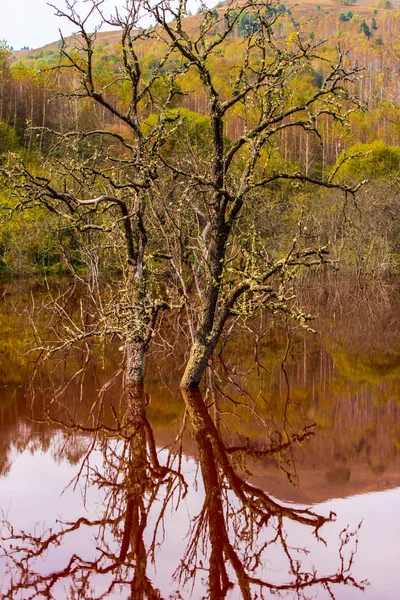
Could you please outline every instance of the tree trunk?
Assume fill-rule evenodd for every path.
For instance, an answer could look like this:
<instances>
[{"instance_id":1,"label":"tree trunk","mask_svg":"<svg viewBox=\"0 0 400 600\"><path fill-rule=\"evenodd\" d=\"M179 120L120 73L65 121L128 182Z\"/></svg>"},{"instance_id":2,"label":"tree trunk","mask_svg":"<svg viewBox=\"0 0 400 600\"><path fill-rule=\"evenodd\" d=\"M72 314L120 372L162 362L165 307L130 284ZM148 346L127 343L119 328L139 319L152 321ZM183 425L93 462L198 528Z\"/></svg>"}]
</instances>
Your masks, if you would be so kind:
<instances>
[{"instance_id":1,"label":"tree trunk","mask_svg":"<svg viewBox=\"0 0 400 600\"><path fill-rule=\"evenodd\" d=\"M140 600L147 598L158 598L157 592L152 587L146 576L147 562L147 553L143 538L147 523L148 509L145 505L145 498L147 481L147 469L148 465L147 452L146 418L145 407L145 395L143 385L129 385L127 389L128 408L127 413L127 433L129 433L129 466L128 477L125 483L127 491L125 523L120 555L120 562L126 561L134 565L134 576L131 583L131 597ZM135 351L140 355L140 350L136 343Z\"/></svg>"},{"instance_id":2,"label":"tree trunk","mask_svg":"<svg viewBox=\"0 0 400 600\"><path fill-rule=\"evenodd\" d=\"M251 600L249 581L246 575L244 566L229 540L223 502L223 494L221 482L225 479L224 462L230 466L221 438L210 416L201 394L198 390L181 390L193 429L203 479L206 498L204 504L209 536L210 549L209 570L209 600L218 600L225 597L231 585L225 563L230 563L236 574L243 600ZM225 461L220 462L221 453L216 447L215 440L219 439L219 444L223 449Z\"/></svg>"},{"instance_id":3,"label":"tree trunk","mask_svg":"<svg viewBox=\"0 0 400 600\"><path fill-rule=\"evenodd\" d=\"M141 259L138 257L136 270L134 275L130 274L127 281L128 297L128 301L132 303L132 311L131 318L127 325L125 346L126 350L125 379L125 384L144 384L145 359L147 350L146 335L148 323L148 318L145 311L146 282L142 272L140 276L137 275L137 271L142 269Z\"/></svg>"},{"instance_id":4,"label":"tree trunk","mask_svg":"<svg viewBox=\"0 0 400 600\"><path fill-rule=\"evenodd\" d=\"M226 241L229 234L230 228L225 222L223 211L220 211L216 216L211 226L211 241L209 251L209 259L210 273L205 283L206 288L204 296L204 303L194 342L191 347L189 357L181 383L181 388L197 388L211 356L217 344L222 328L217 335L215 328L217 312L217 305L221 290L221 281L226 250ZM221 187L223 182L219 181L217 186Z\"/></svg>"},{"instance_id":5,"label":"tree trunk","mask_svg":"<svg viewBox=\"0 0 400 600\"><path fill-rule=\"evenodd\" d=\"M209 360L215 348L215 343L202 344L197 341L192 345L189 356L189 358L187 362L184 374L182 378L180 386L183 388L198 388L200 382Z\"/></svg>"},{"instance_id":6,"label":"tree trunk","mask_svg":"<svg viewBox=\"0 0 400 600\"><path fill-rule=\"evenodd\" d=\"M141 341L129 341L126 345L126 358L124 378L126 384L143 384L145 367L146 345L144 341L140 340Z\"/></svg>"}]
</instances>

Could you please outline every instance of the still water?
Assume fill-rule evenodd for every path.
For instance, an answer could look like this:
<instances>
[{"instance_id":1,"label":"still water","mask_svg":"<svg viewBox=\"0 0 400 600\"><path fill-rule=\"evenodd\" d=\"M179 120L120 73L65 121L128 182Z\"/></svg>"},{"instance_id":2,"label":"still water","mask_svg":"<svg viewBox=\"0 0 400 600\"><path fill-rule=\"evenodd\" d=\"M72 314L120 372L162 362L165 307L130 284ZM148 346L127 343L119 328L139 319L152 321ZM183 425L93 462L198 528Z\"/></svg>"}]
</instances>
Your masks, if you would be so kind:
<instances>
[{"instance_id":1,"label":"still water","mask_svg":"<svg viewBox=\"0 0 400 600\"><path fill-rule=\"evenodd\" d=\"M309 291L301 300L319 316L314 325L317 335L275 326L265 317L250 331L240 331L229 340L210 370L201 394L180 393L178 386L183 349L170 354L156 349L148 359L146 388L121 389L118 347L86 349L50 361L31 378L36 364L27 364L21 355L31 334L25 308L33 298L30 292L15 285L5 289L1 319L0 364L0 506L2 513L0 560L0 598L15 600L29 598L126 598L201 599L282 598L393 599L399 598L400 538L400 347L397 294L390 290L360 292L355 302L352 290Z\"/></svg>"}]
</instances>

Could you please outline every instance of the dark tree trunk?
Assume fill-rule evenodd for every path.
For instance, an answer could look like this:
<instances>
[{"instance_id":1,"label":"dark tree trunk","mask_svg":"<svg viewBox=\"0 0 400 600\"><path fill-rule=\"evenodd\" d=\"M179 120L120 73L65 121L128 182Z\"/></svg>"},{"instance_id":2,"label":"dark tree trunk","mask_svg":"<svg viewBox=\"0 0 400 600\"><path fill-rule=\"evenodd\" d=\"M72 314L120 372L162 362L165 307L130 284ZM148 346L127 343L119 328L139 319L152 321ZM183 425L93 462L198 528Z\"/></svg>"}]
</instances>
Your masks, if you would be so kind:
<instances>
[{"instance_id":1,"label":"dark tree trunk","mask_svg":"<svg viewBox=\"0 0 400 600\"><path fill-rule=\"evenodd\" d=\"M137 265L135 275L129 277L127 286L130 291L129 299L132 304L132 318L127 327L125 347L126 348L125 379L125 384L143 384L144 380L145 364L145 359L148 347L147 336L147 328L149 324L149 318L145 311L146 289L146 281L143 273L141 257L137 259ZM141 270L140 274L137 273Z\"/></svg>"},{"instance_id":2,"label":"dark tree trunk","mask_svg":"<svg viewBox=\"0 0 400 600\"><path fill-rule=\"evenodd\" d=\"M229 229L226 225L222 210L215 217L211 230L210 259L210 275L206 283L202 313L197 329L194 342L191 347L189 357L181 383L181 388L197 388L218 342L222 328L217 327L218 317L218 303L220 295L223 266L226 250L226 240Z\"/></svg>"},{"instance_id":3,"label":"dark tree trunk","mask_svg":"<svg viewBox=\"0 0 400 600\"><path fill-rule=\"evenodd\" d=\"M126 384L143 384L145 367L146 345L144 341L132 341L126 343L126 357L125 372L124 376Z\"/></svg>"}]
</instances>

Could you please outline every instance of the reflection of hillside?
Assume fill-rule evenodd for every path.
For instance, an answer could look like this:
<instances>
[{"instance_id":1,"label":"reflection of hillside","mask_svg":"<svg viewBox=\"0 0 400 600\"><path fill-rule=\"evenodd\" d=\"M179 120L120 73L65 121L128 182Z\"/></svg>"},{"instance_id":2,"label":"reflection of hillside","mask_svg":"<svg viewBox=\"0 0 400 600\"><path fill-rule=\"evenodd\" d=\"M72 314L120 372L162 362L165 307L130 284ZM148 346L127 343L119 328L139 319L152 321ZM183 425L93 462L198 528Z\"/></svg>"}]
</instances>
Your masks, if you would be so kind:
<instances>
[{"instance_id":1,"label":"reflection of hillside","mask_svg":"<svg viewBox=\"0 0 400 600\"><path fill-rule=\"evenodd\" d=\"M290 350L285 367L290 387L289 417L292 425L298 430L308 423L317 422L318 430L312 440L298 449L296 464L300 486L296 490L280 476L274 462L266 461L255 469L254 476L267 482L269 490L281 497L307 502L389 488L400 484L400 381L398 300L395 294L386 297L384 302L373 302L367 295L355 303L345 292L341 295L330 290L313 300L320 317L316 322L317 336L296 332L291 335ZM48 450L56 457L62 452L73 464L80 460L87 445L84 427L96 423L97 413L91 412L94 397L118 366L119 354L112 351L100 361L92 360L80 378L73 380L73 374L83 366L84 356L78 352L68 360L51 361L43 370L35 388L35 401L32 407L20 384L27 375L20 368L21 354L9 352L0 370L0 374L18 373L18 379L6 377L7 387L0 387L0 418L2 433L0 444L0 473L6 474L10 466L12 446L21 452L26 448ZM248 437L265 444L273 434L278 442L287 398L286 380L281 365L286 339L282 331L267 321L268 334L259 341L259 366L255 365L251 334L240 334L227 341L221 360L215 360L215 382L222 395L216 408L224 424L223 435L233 444ZM158 444L167 445L176 435L184 410L183 402L172 382L177 381L176 363L184 350L177 348L177 353L160 358L160 353L151 354L148 364L148 393L151 400L147 410ZM60 436L55 425L35 423L43 418L43 408L48 408L53 417L66 423L76 419L84 426L80 434ZM118 383L107 393L102 410L102 419L106 424L113 422L113 412L122 410L120 387ZM2 346L12 348L13 327L4 328ZM193 449L189 441L185 440L185 451L192 455ZM21 331L24 323L17 323L13 331ZM308 307L312 298L302 298Z\"/></svg>"},{"instance_id":2,"label":"reflection of hillside","mask_svg":"<svg viewBox=\"0 0 400 600\"><path fill-rule=\"evenodd\" d=\"M298 488L294 488L282 474L274 460L267 458L257 465L248 465L260 485L278 497L303 503L320 502L332 497L340 497L391 488L400 484L400 458L397 445L400 438L400 408L394 403L377 406L370 394L360 392L356 397L331 398L332 405L317 407L306 414L309 423L325 411L329 412L328 426L318 428L315 436L296 450L296 466L299 482ZM4 476L10 466L11 449L15 448L18 452L39 450L50 453L57 462L63 458L75 465L84 455L90 440L83 434L62 432L55 425L33 423L27 419L28 404L21 402L12 412L2 414L3 434L1 440L2 472ZM149 389L149 416L153 424L153 416L156 445L164 447L170 444L177 434L179 419L184 410L178 395L157 394L156 388L154 395ZM220 400L219 407L225 423L236 423L236 432L228 437L232 446L239 440L248 439L240 435L237 420L232 416L224 415L225 409L231 408L226 400ZM184 438L184 452L191 456L196 455L191 440ZM65 410L61 405L52 415L67 422ZM268 437L262 438L259 425L253 423L253 430L260 442ZM111 403L115 406L116 393L103 408L106 415L109 411ZM242 424L241 430L250 432L252 422L248 416L247 422ZM80 407L80 415L87 415L88 404Z\"/></svg>"},{"instance_id":3,"label":"reflection of hillside","mask_svg":"<svg viewBox=\"0 0 400 600\"><path fill-rule=\"evenodd\" d=\"M0 406L0 421L2 425L2 434L0 440L0 476L6 476L12 465L13 452L20 454L27 451L33 454L38 451L45 453L49 453L56 462L66 459L70 464L77 464L82 458L87 450L89 443L89 439L81 435L70 435L63 430L52 424L35 422L35 415L27 405L23 398L19 402L15 400L13 406L8 406L9 411Z\"/></svg>"},{"instance_id":4,"label":"reflection of hillside","mask_svg":"<svg viewBox=\"0 0 400 600\"><path fill-rule=\"evenodd\" d=\"M270 454L270 449L240 442L235 448L223 441L219 428L221 421L216 411L211 415L200 392L181 391L186 411L174 443L165 451L158 452L146 409L148 397L142 386L126 386L120 407L114 409L114 420L107 423L100 417L86 438L87 450L77 469L67 469L70 481L58 480L57 471L65 472L65 463L60 469L56 459L64 455L69 430L77 432L75 450L83 439L78 421L67 423L62 430L53 431L49 449L56 461L37 455L34 464L48 469L47 486L39 479L39 486L29 497L28 503L39 497L46 510L42 532L35 515L29 516L37 525L24 527L25 510L1 521L0 560L0 597L18 600L27 597L60 600L68 589L68 597L84 599L117 598L127 593L132 600L201 597L217 600L234 597L246 599L265 597L264 592L286 597L306 598L311 593L327 592L334 599L337 590L354 588L364 590L365 582L354 577L351 570L358 543L358 527L329 534L329 562L320 561L327 544L319 532L334 521L334 512L320 513L309 508L289 506L271 497L267 490L248 482L245 467L246 456L258 452L258 459ZM182 434L190 435L198 462L184 460L182 454ZM61 508L47 487L61 482L69 497ZM170 575L160 580L157 572L158 566ZM23 497L27 492L21 478L18 486ZM39 449L28 443L28 450ZM266 568L272 561L274 569Z\"/></svg>"},{"instance_id":5,"label":"reflection of hillside","mask_svg":"<svg viewBox=\"0 0 400 600\"><path fill-rule=\"evenodd\" d=\"M273 465L264 465L263 473L257 469L256 478L265 477L274 493L279 497L298 502L321 502L333 497L344 497L362 493L382 490L400 486L400 455L399 450L400 428L400 407L394 403L388 403L384 406L376 406L372 398L365 394L360 393L358 397L333 398L334 407L329 407L329 427L320 427L309 445L301 447L297 454L297 467L299 475L299 488L294 488L284 481Z\"/></svg>"}]
</instances>

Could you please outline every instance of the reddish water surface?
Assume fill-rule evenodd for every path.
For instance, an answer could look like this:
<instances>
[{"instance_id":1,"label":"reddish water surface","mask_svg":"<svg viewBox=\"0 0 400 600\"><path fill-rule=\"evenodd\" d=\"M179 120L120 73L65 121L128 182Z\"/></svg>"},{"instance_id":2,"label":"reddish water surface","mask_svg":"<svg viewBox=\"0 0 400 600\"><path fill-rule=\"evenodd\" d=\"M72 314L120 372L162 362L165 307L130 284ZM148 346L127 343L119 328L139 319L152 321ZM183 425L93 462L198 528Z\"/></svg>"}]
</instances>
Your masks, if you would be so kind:
<instances>
[{"instance_id":1,"label":"reddish water surface","mask_svg":"<svg viewBox=\"0 0 400 600\"><path fill-rule=\"evenodd\" d=\"M20 354L30 334L27 319L21 308L30 301L25 289L9 286L3 300L0 376L0 505L2 512L0 563L0 598L118 598L282 598L395 599L399 597L400 510L400 350L397 296L387 290L359 295L356 302L347 291L310 292L302 300L321 315L315 324L318 335L280 328L268 321L258 323L254 333L241 331L229 340L208 374L201 394L182 394L177 387L184 349L169 353L156 349L148 360L146 389L134 388L122 392L120 378L112 376L119 368L118 347L96 348L92 356L88 349L53 359L31 380L33 365L27 366Z\"/></svg>"}]
</instances>

